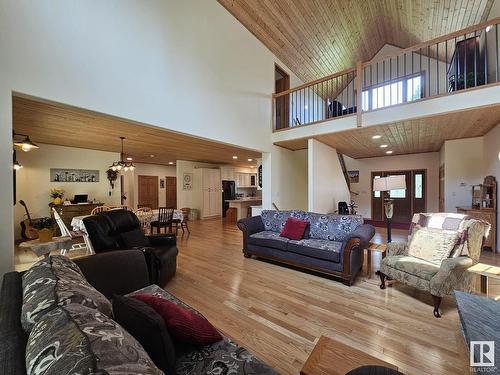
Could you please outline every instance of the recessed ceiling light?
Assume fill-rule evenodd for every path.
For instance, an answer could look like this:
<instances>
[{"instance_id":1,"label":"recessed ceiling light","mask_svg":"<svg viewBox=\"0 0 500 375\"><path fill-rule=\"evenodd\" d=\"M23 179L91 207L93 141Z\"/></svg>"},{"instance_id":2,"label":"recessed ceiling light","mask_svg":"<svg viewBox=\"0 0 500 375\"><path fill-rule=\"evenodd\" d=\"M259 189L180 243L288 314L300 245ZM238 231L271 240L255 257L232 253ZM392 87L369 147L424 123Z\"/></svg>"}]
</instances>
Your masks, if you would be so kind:
<instances>
[{"instance_id":1,"label":"recessed ceiling light","mask_svg":"<svg viewBox=\"0 0 500 375\"><path fill-rule=\"evenodd\" d=\"M170 165L173 165L175 163L171 161L167 163Z\"/></svg>"},{"instance_id":2,"label":"recessed ceiling light","mask_svg":"<svg viewBox=\"0 0 500 375\"><path fill-rule=\"evenodd\" d=\"M238 156L235 155L231 157L236 160L237 158L238 160Z\"/></svg>"},{"instance_id":3,"label":"recessed ceiling light","mask_svg":"<svg viewBox=\"0 0 500 375\"><path fill-rule=\"evenodd\" d=\"M154 158L156 156L154 154L150 154L150 158Z\"/></svg>"},{"instance_id":4,"label":"recessed ceiling light","mask_svg":"<svg viewBox=\"0 0 500 375\"><path fill-rule=\"evenodd\" d=\"M134 159L131 157L127 157L126 159L127 161L131 161Z\"/></svg>"},{"instance_id":5,"label":"recessed ceiling light","mask_svg":"<svg viewBox=\"0 0 500 375\"><path fill-rule=\"evenodd\" d=\"M372 139L379 139L383 136L379 135L376 135L372 136Z\"/></svg>"},{"instance_id":6,"label":"recessed ceiling light","mask_svg":"<svg viewBox=\"0 0 500 375\"><path fill-rule=\"evenodd\" d=\"M252 162L254 160L251 158L246 159L250 162Z\"/></svg>"},{"instance_id":7,"label":"recessed ceiling light","mask_svg":"<svg viewBox=\"0 0 500 375\"><path fill-rule=\"evenodd\" d=\"M391 154L394 152L392 150L388 150L387 152L386 150L386 154Z\"/></svg>"},{"instance_id":8,"label":"recessed ceiling light","mask_svg":"<svg viewBox=\"0 0 500 375\"><path fill-rule=\"evenodd\" d=\"M387 144L383 144L378 147L382 148L386 148L389 146Z\"/></svg>"}]
</instances>

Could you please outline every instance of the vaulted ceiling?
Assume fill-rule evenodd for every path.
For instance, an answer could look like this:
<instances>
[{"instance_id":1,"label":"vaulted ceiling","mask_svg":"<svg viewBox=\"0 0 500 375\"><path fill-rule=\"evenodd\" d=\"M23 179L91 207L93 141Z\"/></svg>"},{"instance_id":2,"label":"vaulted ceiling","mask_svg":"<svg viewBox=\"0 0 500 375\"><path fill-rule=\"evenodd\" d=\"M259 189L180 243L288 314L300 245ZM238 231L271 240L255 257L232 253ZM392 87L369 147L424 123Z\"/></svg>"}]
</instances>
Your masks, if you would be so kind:
<instances>
[{"instance_id":1,"label":"vaulted ceiling","mask_svg":"<svg viewBox=\"0 0 500 375\"><path fill-rule=\"evenodd\" d=\"M354 66L356 62L370 60L386 43L404 48L477 24L486 20L494 0L302 0L217 0L305 83Z\"/></svg>"}]
</instances>

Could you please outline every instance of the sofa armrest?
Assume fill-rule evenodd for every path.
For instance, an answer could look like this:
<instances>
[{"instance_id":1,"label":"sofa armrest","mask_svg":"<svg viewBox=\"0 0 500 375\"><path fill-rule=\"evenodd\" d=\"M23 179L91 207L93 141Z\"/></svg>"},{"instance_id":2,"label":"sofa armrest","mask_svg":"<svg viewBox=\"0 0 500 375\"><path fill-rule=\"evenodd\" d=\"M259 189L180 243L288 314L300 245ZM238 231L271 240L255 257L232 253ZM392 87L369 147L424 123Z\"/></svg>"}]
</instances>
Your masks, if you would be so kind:
<instances>
[{"instance_id":1,"label":"sofa armrest","mask_svg":"<svg viewBox=\"0 0 500 375\"><path fill-rule=\"evenodd\" d=\"M148 235L146 236L149 240L151 246L162 246L169 245L173 246L176 245L176 236L173 234L151 234L153 235Z\"/></svg>"},{"instance_id":2,"label":"sofa armrest","mask_svg":"<svg viewBox=\"0 0 500 375\"><path fill-rule=\"evenodd\" d=\"M347 240L348 241L356 238L360 240L360 244L364 249L373 237L375 233L375 228L371 225L367 224L363 224L359 226L352 232L351 232Z\"/></svg>"},{"instance_id":3,"label":"sofa armrest","mask_svg":"<svg viewBox=\"0 0 500 375\"><path fill-rule=\"evenodd\" d=\"M473 280L473 275L468 274L467 269L474 265L474 261L470 257L464 256L460 256L460 257L444 259L438 272L430 279L430 286L431 294L438 296L443 296L449 294L454 290L458 290L469 291L470 285L467 284Z\"/></svg>"},{"instance_id":4,"label":"sofa armrest","mask_svg":"<svg viewBox=\"0 0 500 375\"><path fill-rule=\"evenodd\" d=\"M74 260L89 283L109 299L115 294L124 295L149 285L149 275L145 257L142 251L138 250L120 250L118 251L106 252Z\"/></svg>"},{"instance_id":5,"label":"sofa armrest","mask_svg":"<svg viewBox=\"0 0 500 375\"><path fill-rule=\"evenodd\" d=\"M264 224L263 224L261 216L255 216L251 217L245 218L239 220L237 223L238 228L245 234L243 235L249 236L255 233L261 232L265 230Z\"/></svg>"},{"instance_id":6,"label":"sofa armrest","mask_svg":"<svg viewBox=\"0 0 500 375\"><path fill-rule=\"evenodd\" d=\"M389 242L391 243L387 243L387 255L390 256L403 255L407 255L407 244L403 242Z\"/></svg>"}]
</instances>

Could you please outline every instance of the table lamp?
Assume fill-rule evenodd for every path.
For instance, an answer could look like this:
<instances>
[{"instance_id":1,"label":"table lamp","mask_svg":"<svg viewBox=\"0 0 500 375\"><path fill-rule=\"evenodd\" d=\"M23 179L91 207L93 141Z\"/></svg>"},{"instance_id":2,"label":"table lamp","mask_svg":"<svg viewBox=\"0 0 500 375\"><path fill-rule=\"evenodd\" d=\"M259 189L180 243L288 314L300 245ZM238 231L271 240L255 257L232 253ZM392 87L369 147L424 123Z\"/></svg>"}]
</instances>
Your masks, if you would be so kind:
<instances>
[{"instance_id":1,"label":"table lamp","mask_svg":"<svg viewBox=\"0 0 500 375\"><path fill-rule=\"evenodd\" d=\"M387 242L392 242L391 229L391 223L393 215L394 208L393 199L390 198L390 190L406 189L406 175L394 175L392 176L374 178L373 183L373 191L386 192L384 199L384 209L386 218L387 226Z\"/></svg>"}]
</instances>

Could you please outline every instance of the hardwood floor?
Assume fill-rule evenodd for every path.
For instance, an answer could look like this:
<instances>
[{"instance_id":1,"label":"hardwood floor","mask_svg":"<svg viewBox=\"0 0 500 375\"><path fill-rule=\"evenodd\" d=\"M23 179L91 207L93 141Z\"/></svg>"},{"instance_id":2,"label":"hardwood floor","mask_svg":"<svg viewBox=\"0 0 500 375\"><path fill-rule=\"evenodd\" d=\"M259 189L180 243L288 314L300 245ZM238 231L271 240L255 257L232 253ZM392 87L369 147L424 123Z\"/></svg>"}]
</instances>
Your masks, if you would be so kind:
<instances>
[{"instance_id":1,"label":"hardwood floor","mask_svg":"<svg viewBox=\"0 0 500 375\"><path fill-rule=\"evenodd\" d=\"M468 354L459 326L458 315L451 297L446 297L443 302L441 320L432 317L432 301L429 295L397 283L385 290L380 290L378 277L367 279L364 273L359 275L353 286L348 287L337 281L260 260L244 258L241 251L242 235L235 225L215 220L190 222L191 236L178 237L179 256L177 276L167 285L166 289L204 314L217 328L283 374L298 374L319 337L325 335L395 365L406 374L468 374ZM24 260L15 268L27 268L29 253L18 252L16 260ZM407 231L395 230L393 234L394 241L405 240ZM374 242L385 242L384 228L378 228ZM490 297L500 296L500 285L490 285ZM486 254L488 262L500 264L500 257ZM373 263L374 272L379 267L380 257L377 253Z\"/></svg>"}]
</instances>

